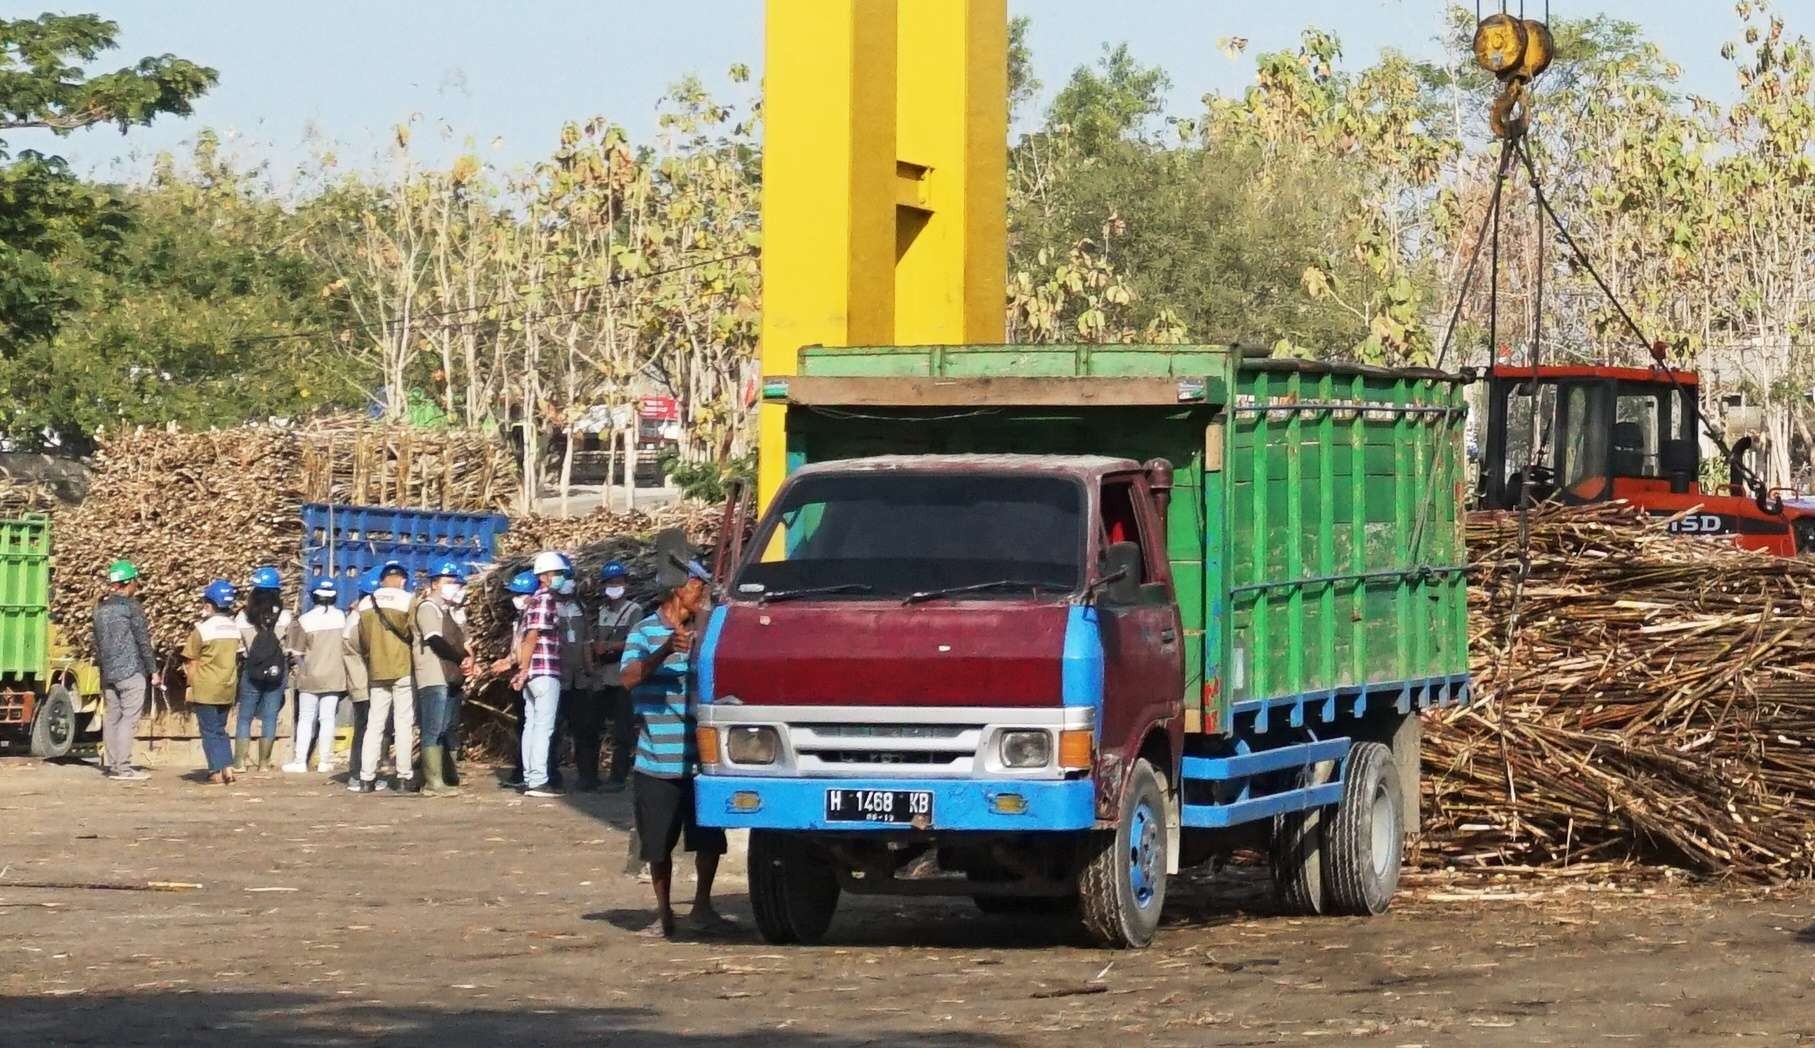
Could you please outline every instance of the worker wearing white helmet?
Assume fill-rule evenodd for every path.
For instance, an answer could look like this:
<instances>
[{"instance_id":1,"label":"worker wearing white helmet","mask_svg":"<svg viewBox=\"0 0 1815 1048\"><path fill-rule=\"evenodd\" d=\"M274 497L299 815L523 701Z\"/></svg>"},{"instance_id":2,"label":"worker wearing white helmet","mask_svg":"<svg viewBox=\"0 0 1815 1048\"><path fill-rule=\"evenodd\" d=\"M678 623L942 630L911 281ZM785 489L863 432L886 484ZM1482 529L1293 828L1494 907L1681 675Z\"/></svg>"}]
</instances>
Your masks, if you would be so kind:
<instances>
[{"instance_id":1,"label":"worker wearing white helmet","mask_svg":"<svg viewBox=\"0 0 1815 1048\"><path fill-rule=\"evenodd\" d=\"M515 663L518 668L511 685L523 692L524 716L521 745L526 796L547 797L559 795L549 782L549 749L560 696L562 667L559 618L556 610L555 589L569 570L569 561L559 553L547 550L536 556L531 567L540 585L527 601L520 620L521 632Z\"/></svg>"}]
</instances>

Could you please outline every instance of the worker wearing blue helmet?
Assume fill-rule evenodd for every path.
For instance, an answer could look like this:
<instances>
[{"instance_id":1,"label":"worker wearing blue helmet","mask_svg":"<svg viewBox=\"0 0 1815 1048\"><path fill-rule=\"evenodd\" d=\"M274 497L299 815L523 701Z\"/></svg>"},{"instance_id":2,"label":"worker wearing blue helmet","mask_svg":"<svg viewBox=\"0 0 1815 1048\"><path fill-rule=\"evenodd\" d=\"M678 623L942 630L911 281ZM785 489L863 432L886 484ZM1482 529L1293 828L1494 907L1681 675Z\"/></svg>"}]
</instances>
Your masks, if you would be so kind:
<instances>
[{"instance_id":1,"label":"worker wearing blue helmet","mask_svg":"<svg viewBox=\"0 0 1815 1048\"><path fill-rule=\"evenodd\" d=\"M428 589L417 605L413 616L415 643L413 653L415 686L423 768L422 795L428 798L459 793L457 772L450 778L458 713L471 663L463 627L455 614L467 572L455 561L446 561L430 569Z\"/></svg>"},{"instance_id":2,"label":"worker wearing blue helmet","mask_svg":"<svg viewBox=\"0 0 1815 1048\"><path fill-rule=\"evenodd\" d=\"M357 597L348 614L343 634L344 656L349 700L351 705L353 733L349 754L348 792L361 791L361 769L364 740L370 712L368 679L364 660L358 650L358 632L362 616L372 606L372 595L379 589L382 566L374 566L358 576L355 582Z\"/></svg>"},{"instance_id":3,"label":"worker wearing blue helmet","mask_svg":"<svg viewBox=\"0 0 1815 1048\"><path fill-rule=\"evenodd\" d=\"M416 741L413 649L415 644L411 619L415 608L408 569L401 561L389 560L379 568L379 586L361 615L354 635L356 651L364 658L367 681L369 723L362 748L358 788L361 793L385 792L392 787L378 779L377 773L384 746L384 728L388 725L392 734L396 787L399 792L411 792L415 784L413 757Z\"/></svg>"},{"instance_id":4,"label":"worker wearing blue helmet","mask_svg":"<svg viewBox=\"0 0 1815 1048\"><path fill-rule=\"evenodd\" d=\"M526 569L512 576L504 587L513 608L513 632L508 654L492 663L491 672L496 675L511 675L517 665L515 657L522 638L522 617L529 600L540 588L540 580L534 572ZM512 772L503 785L509 788L522 788L524 784L524 765L520 738L516 751L516 761ZM513 712L518 725L524 724L523 696L520 689L513 688Z\"/></svg>"},{"instance_id":5,"label":"worker wearing blue helmet","mask_svg":"<svg viewBox=\"0 0 1815 1048\"><path fill-rule=\"evenodd\" d=\"M282 705L289 673L289 652L284 645L292 623L290 613L282 607L282 577L277 568L266 565L252 571L250 591L236 622L241 634L241 662L236 705L234 770L243 773L249 766L261 770L273 770L278 718ZM257 718L261 729L256 758L250 758L252 721Z\"/></svg>"},{"instance_id":6,"label":"worker wearing blue helmet","mask_svg":"<svg viewBox=\"0 0 1815 1048\"><path fill-rule=\"evenodd\" d=\"M187 700L197 717L211 785L224 785L234 780L231 747L227 732L227 714L236 697L238 656L241 642L240 632L231 616L238 594L230 581L218 579L210 583L201 594L202 616L186 639L182 649L188 686Z\"/></svg>"}]
</instances>

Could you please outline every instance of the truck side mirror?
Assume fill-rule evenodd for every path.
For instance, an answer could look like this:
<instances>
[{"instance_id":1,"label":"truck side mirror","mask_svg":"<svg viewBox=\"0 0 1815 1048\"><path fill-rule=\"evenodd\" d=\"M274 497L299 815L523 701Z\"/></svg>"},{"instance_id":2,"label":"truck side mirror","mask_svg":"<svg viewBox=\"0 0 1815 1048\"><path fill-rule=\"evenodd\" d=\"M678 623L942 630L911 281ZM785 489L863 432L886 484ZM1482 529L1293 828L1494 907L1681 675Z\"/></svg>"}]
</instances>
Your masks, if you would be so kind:
<instances>
[{"instance_id":1,"label":"truck side mirror","mask_svg":"<svg viewBox=\"0 0 1815 1048\"><path fill-rule=\"evenodd\" d=\"M1125 541L1109 544L1103 557L1103 573L1092 588L1101 595L1103 602L1114 605L1131 606L1140 602L1141 550L1135 542Z\"/></svg>"}]
</instances>

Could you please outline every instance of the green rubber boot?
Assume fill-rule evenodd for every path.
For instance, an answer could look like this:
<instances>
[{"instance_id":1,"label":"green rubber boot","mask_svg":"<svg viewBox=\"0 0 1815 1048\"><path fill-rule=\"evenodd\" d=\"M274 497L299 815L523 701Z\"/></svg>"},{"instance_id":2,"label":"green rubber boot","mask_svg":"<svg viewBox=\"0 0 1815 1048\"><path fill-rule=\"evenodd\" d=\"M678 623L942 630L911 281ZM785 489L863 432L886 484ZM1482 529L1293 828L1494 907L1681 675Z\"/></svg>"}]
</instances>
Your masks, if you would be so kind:
<instances>
[{"instance_id":1,"label":"green rubber boot","mask_svg":"<svg viewBox=\"0 0 1815 1048\"><path fill-rule=\"evenodd\" d=\"M258 762L258 769L266 771L275 770L276 766L272 756L275 746L275 740L261 739L258 744L259 755Z\"/></svg>"},{"instance_id":2,"label":"green rubber boot","mask_svg":"<svg viewBox=\"0 0 1815 1048\"><path fill-rule=\"evenodd\" d=\"M233 771L242 773L247 771L247 758L250 745L249 740L236 740L234 746Z\"/></svg>"},{"instance_id":3,"label":"green rubber boot","mask_svg":"<svg viewBox=\"0 0 1815 1048\"><path fill-rule=\"evenodd\" d=\"M456 795L460 792L458 788L447 784L443 776L444 752L443 747L422 747L422 761L424 773L424 780L420 793L426 797L440 797Z\"/></svg>"}]
</instances>

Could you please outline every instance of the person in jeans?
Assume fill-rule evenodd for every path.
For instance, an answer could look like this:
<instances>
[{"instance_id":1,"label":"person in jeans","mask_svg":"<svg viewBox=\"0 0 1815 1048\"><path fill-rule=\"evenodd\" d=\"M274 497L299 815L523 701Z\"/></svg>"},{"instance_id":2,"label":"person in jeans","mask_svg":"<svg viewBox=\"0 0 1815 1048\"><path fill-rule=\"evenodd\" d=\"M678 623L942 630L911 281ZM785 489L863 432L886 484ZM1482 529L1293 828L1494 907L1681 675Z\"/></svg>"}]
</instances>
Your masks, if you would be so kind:
<instances>
[{"instance_id":1,"label":"person in jeans","mask_svg":"<svg viewBox=\"0 0 1815 1048\"><path fill-rule=\"evenodd\" d=\"M625 789L630 772L632 746L636 737L636 727L628 691L622 686L619 665L629 630L644 618L642 606L627 597L628 571L622 563L612 560L600 569L602 599L593 620L593 648L596 670L596 709L609 723L609 776L602 788L609 793Z\"/></svg>"},{"instance_id":2,"label":"person in jeans","mask_svg":"<svg viewBox=\"0 0 1815 1048\"><path fill-rule=\"evenodd\" d=\"M357 583L358 597L347 617L347 622L343 637L343 662L347 675L349 703L351 707L353 732L349 753L348 792L360 792L364 742L369 716L369 691L364 658L359 648L358 633L363 614L372 608L372 596L379 587L379 568L375 567L361 574Z\"/></svg>"},{"instance_id":3,"label":"person in jeans","mask_svg":"<svg viewBox=\"0 0 1815 1048\"><path fill-rule=\"evenodd\" d=\"M211 785L223 785L236 781L227 731L227 714L236 697L241 633L235 621L229 617L237 598L236 590L228 580L216 579L207 586L202 595L202 618L189 634L182 649L188 684L187 700L196 714Z\"/></svg>"},{"instance_id":4,"label":"person in jeans","mask_svg":"<svg viewBox=\"0 0 1815 1048\"><path fill-rule=\"evenodd\" d=\"M561 647L554 589L567 570L566 560L558 552L546 551L537 555L531 568L538 578L539 589L528 598L521 621L522 631L516 654L517 670L511 685L523 692L525 713L523 722L522 745L526 797L552 797L560 794L549 782L548 756L561 687Z\"/></svg>"},{"instance_id":5,"label":"person in jeans","mask_svg":"<svg viewBox=\"0 0 1815 1048\"><path fill-rule=\"evenodd\" d=\"M235 771L246 771L253 717L257 716L262 730L255 767L262 771L273 768L272 754L276 746L277 722L282 705L288 673L288 654L283 645L291 620L289 612L281 607L281 576L275 567L265 566L252 572L250 595L236 622L242 635L241 672L238 688L234 758Z\"/></svg>"},{"instance_id":6,"label":"person in jeans","mask_svg":"<svg viewBox=\"0 0 1815 1048\"><path fill-rule=\"evenodd\" d=\"M390 561L383 566L371 607L361 614L356 637L365 664L369 702L369 718L362 748L359 791L367 794L387 789L376 780L387 720L393 730L393 749L398 791L410 791L414 778L411 758L415 745L413 677L412 596L407 590L408 572L400 562Z\"/></svg>"},{"instance_id":7,"label":"person in jeans","mask_svg":"<svg viewBox=\"0 0 1815 1048\"><path fill-rule=\"evenodd\" d=\"M139 573L132 563L122 560L112 563L107 574L108 590L93 614L94 643L103 694L103 772L116 781L143 781L150 776L134 768L131 762L133 745L149 688L163 684L150 641L146 617L137 596L140 588Z\"/></svg>"},{"instance_id":8,"label":"person in jeans","mask_svg":"<svg viewBox=\"0 0 1815 1048\"><path fill-rule=\"evenodd\" d=\"M446 781L445 770L465 678L470 666L464 631L454 614L465 573L459 564L451 561L439 565L430 576L429 589L415 608L414 621L416 643L412 650L415 688L421 734L423 777L422 795L430 797L453 795L460 791Z\"/></svg>"},{"instance_id":9,"label":"person in jeans","mask_svg":"<svg viewBox=\"0 0 1815 1048\"><path fill-rule=\"evenodd\" d=\"M696 562L689 562L681 581L670 584L659 608L630 631L621 660L621 682L630 690L640 730L633 780L635 832L641 859L649 864L658 919L640 935L671 937L677 927L671 904L672 851L678 843L696 855L696 893L689 919L689 930L709 935L731 924L713 908L710 892L727 841L723 830L697 825L692 786L698 763L689 683L691 653L707 608L709 574Z\"/></svg>"},{"instance_id":10,"label":"person in jeans","mask_svg":"<svg viewBox=\"0 0 1815 1048\"><path fill-rule=\"evenodd\" d=\"M317 772L328 773L332 768L332 748L339 704L348 689L343 640L347 615L337 607L338 586L332 578L321 578L310 588L311 607L291 623L286 644L297 656L298 705L292 761L282 768L287 773L305 773L308 769L308 755L312 741L317 747Z\"/></svg>"}]
</instances>

